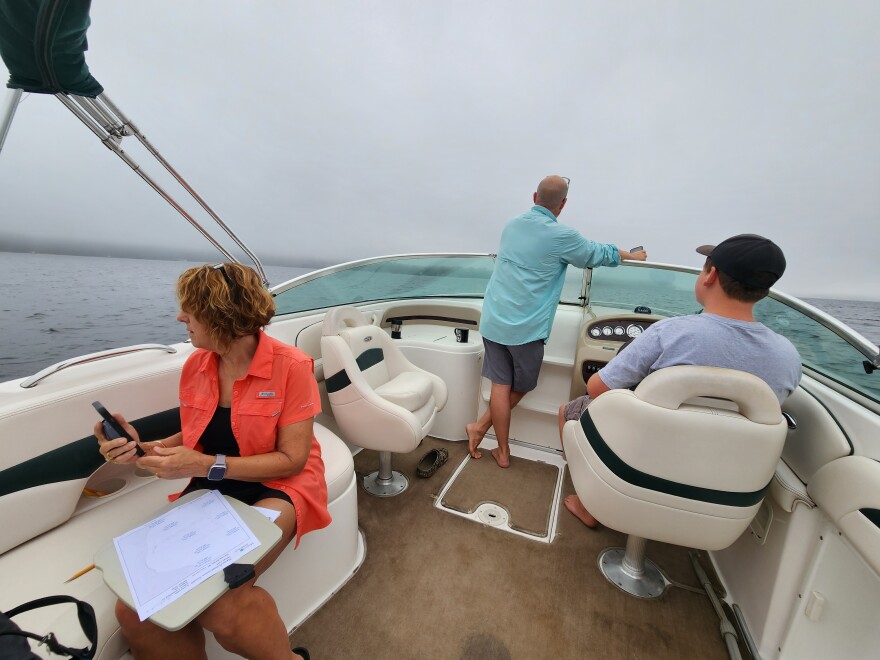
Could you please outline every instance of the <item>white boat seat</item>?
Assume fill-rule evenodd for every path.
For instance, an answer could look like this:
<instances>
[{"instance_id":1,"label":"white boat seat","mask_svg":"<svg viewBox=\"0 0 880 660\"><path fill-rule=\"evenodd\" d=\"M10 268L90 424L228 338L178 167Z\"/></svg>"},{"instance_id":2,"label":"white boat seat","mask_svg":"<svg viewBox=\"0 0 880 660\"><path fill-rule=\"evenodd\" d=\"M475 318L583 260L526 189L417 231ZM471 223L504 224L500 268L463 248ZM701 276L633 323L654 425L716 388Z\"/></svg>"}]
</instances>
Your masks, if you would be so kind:
<instances>
[{"instance_id":1,"label":"white boat seat","mask_svg":"<svg viewBox=\"0 0 880 660\"><path fill-rule=\"evenodd\" d=\"M353 470L353 461L350 450L333 432L318 424L314 424L314 434L321 447L328 493L328 502L332 502L340 498L350 483Z\"/></svg>"},{"instance_id":2,"label":"white boat seat","mask_svg":"<svg viewBox=\"0 0 880 660\"><path fill-rule=\"evenodd\" d=\"M817 470L807 488L813 499L873 569L880 575L880 462L864 456L849 456L836 459Z\"/></svg>"},{"instance_id":3,"label":"white boat seat","mask_svg":"<svg viewBox=\"0 0 880 660\"><path fill-rule=\"evenodd\" d=\"M93 570L69 583L63 582L77 570L91 564L98 549L167 504L167 495L185 487L187 480L170 481L136 476L132 468L128 485L117 494L49 531L39 535L0 556L0 572L5 578L4 588L0 593L0 611L5 611L23 602L48 595L64 594L88 601L95 610L99 635L96 660L115 660L123 655L128 646L120 631L114 612L116 597L104 583L99 570ZM301 610L322 602L350 576L354 568L346 556L356 552L358 534L353 459L347 446L330 430L315 424L315 435L321 445L328 491L328 503L334 520L330 527L306 535L297 549L291 543L262 578L259 583L271 593L288 628L302 620ZM32 611L16 617L16 621L23 629L41 633L52 632L67 646L82 647L87 644L71 604ZM209 657L227 657L209 636ZM289 584L297 584L299 589L290 589ZM331 570L343 575L327 574Z\"/></svg>"},{"instance_id":4,"label":"white boat seat","mask_svg":"<svg viewBox=\"0 0 880 660\"><path fill-rule=\"evenodd\" d=\"M378 451L380 455L380 469L364 479L364 486L368 493L380 496L398 495L405 490L408 482L404 476L391 470L391 453L407 453L413 451L430 430L439 411L447 401L447 386L441 378L417 367L408 360L385 331L369 323L366 317L354 307L345 306L329 310L323 322L321 346L326 388L333 415L344 439L353 445Z\"/></svg>"},{"instance_id":5,"label":"white boat seat","mask_svg":"<svg viewBox=\"0 0 880 660\"><path fill-rule=\"evenodd\" d=\"M775 395L766 383L749 373L711 367L679 366L660 370L646 377L635 391L611 390L592 402L579 421L568 422L564 427L563 442L574 486L580 499L595 517L606 526L630 534L633 553L608 556L608 561L618 560L631 569L645 570L644 539L716 551L733 543L746 528L758 510L774 474L785 440L787 427Z\"/></svg>"}]
</instances>

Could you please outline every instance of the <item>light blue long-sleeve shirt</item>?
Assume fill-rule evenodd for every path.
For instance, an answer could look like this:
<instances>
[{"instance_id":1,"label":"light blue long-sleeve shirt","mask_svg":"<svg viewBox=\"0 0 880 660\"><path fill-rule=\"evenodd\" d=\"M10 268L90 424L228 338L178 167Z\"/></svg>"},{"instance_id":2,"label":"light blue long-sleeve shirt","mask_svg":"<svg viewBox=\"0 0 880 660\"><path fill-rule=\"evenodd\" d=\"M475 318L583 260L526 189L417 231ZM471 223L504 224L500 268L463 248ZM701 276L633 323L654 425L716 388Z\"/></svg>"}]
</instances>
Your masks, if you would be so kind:
<instances>
[{"instance_id":1,"label":"light blue long-sleeve shirt","mask_svg":"<svg viewBox=\"0 0 880 660\"><path fill-rule=\"evenodd\" d=\"M573 228L558 223L556 218L547 208L535 205L529 211L509 221L503 230L495 268L487 286L481 315L480 332L483 337L504 345L521 345L535 340L548 338L558 305L568 264L581 268L606 265L615 266L620 263L619 251L615 245L597 243L585 238Z\"/></svg>"}]
</instances>

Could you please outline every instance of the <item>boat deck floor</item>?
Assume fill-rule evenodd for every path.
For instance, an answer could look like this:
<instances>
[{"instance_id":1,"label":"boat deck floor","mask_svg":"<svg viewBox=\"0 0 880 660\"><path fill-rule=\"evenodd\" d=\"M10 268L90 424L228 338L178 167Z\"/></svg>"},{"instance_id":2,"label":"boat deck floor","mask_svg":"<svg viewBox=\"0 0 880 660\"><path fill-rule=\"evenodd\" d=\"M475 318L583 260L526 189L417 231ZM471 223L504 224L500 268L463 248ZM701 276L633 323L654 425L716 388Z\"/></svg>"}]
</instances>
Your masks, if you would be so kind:
<instances>
[{"instance_id":1,"label":"boat deck floor","mask_svg":"<svg viewBox=\"0 0 880 660\"><path fill-rule=\"evenodd\" d=\"M410 478L410 488L398 497L377 498L358 491L359 524L366 537L367 556L360 570L335 596L291 635L292 643L308 647L313 658L452 658L490 660L510 658L592 658L615 659L695 657L720 660L728 657L719 633L719 622L706 595L672 587L659 600L645 601L627 595L606 581L597 568L597 555L605 547L625 545L625 535L605 528L591 530L561 508L556 537L550 545L492 528L434 508L434 499L466 455L466 443L427 439L410 455L394 455L394 468ZM648 556L658 563L673 581L699 588L685 548L654 542L648 543ZM429 479L415 478L416 465L426 450L439 445L449 449L449 460ZM354 458L359 475L377 469L378 453L364 450ZM570 478L566 475L562 497L574 491ZM493 459L485 451L483 461Z\"/></svg>"}]
</instances>

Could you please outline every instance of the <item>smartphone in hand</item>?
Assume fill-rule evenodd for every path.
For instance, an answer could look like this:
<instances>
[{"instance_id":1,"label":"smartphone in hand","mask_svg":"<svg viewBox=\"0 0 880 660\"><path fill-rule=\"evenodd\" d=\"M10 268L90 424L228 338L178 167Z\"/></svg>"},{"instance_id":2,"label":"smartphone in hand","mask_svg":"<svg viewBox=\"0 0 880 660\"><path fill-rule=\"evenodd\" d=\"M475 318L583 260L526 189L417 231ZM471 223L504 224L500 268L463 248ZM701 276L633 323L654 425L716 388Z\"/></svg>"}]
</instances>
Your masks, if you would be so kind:
<instances>
[{"instance_id":1,"label":"smartphone in hand","mask_svg":"<svg viewBox=\"0 0 880 660\"><path fill-rule=\"evenodd\" d=\"M642 251L644 251L644 246L640 245L629 250L630 253L634 253Z\"/></svg>"},{"instance_id":2,"label":"smartphone in hand","mask_svg":"<svg viewBox=\"0 0 880 660\"><path fill-rule=\"evenodd\" d=\"M130 441L134 441L132 437L112 415L107 410L99 401L94 401L92 405L103 419L102 423L105 436L109 439L114 439L123 437ZM144 456L146 453L140 445L135 441L135 449L137 457Z\"/></svg>"}]
</instances>

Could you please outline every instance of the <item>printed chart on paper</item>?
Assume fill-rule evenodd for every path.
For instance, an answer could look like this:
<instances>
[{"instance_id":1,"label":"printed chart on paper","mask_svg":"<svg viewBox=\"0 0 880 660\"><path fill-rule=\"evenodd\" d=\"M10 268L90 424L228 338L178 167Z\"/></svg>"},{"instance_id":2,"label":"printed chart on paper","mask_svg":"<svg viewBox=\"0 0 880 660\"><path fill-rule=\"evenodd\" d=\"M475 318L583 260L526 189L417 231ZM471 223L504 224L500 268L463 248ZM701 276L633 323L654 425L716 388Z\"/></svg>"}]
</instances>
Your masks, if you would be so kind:
<instances>
[{"instance_id":1,"label":"printed chart on paper","mask_svg":"<svg viewBox=\"0 0 880 660\"><path fill-rule=\"evenodd\" d=\"M211 491L164 514L114 539L116 549L136 609L142 621L258 546L260 542L230 504L216 491Z\"/></svg>"}]
</instances>

